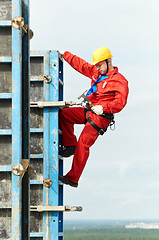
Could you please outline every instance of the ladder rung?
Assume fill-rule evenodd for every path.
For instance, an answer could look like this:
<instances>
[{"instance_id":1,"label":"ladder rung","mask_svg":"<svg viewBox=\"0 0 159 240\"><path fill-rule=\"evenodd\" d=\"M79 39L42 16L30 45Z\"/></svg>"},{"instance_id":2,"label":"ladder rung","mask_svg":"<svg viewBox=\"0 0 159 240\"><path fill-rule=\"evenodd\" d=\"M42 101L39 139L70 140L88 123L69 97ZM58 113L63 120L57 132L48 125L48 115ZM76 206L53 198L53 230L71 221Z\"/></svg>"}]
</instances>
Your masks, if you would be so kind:
<instances>
[{"instance_id":1,"label":"ladder rung","mask_svg":"<svg viewBox=\"0 0 159 240\"><path fill-rule=\"evenodd\" d=\"M40 75L38 76L30 76L30 81L44 81L44 77Z\"/></svg>"},{"instance_id":2,"label":"ladder rung","mask_svg":"<svg viewBox=\"0 0 159 240\"><path fill-rule=\"evenodd\" d=\"M58 212L71 211L81 211L84 209L80 206L44 206L38 205L40 206L30 206L30 211L43 212L56 212L54 211Z\"/></svg>"},{"instance_id":3,"label":"ladder rung","mask_svg":"<svg viewBox=\"0 0 159 240\"><path fill-rule=\"evenodd\" d=\"M43 233L41 232L36 232L38 233L34 232L36 233L33 232L31 234L30 232L30 237L43 237Z\"/></svg>"},{"instance_id":4,"label":"ladder rung","mask_svg":"<svg viewBox=\"0 0 159 240\"><path fill-rule=\"evenodd\" d=\"M0 93L0 99L11 99L12 97L12 93Z\"/></svg>"},{"instance_id":5,"label":"ladder rung","mask_svg":"<svg viewBox=\"0 0 159 240\"><path fill-rule=\"evenodd\" d=\"M10 129L0 129L0 135L11 135L12 134L12 130Z\"/></svg>"},{"instance_id":6,"label":"ladder rung","mask_svg":"<svg viewBox=\"0 0 159 240\"><path fill-rule=\"evenodd\" d=\"M34 158L32 159L37 158L43 158L43 154L30 154L30 158Z\"/></svg>"},{"instance_id":7,"label":"ladder rung","mask_svg":"<svg viewBox=\"0 0 159 240\"><path fill-rule=\"evenodd\" d=\"M7 26L5 27L10 26L12 25L11 20L0 20L0 26Z\"/></svg>"},{"instance_id":8,"label":"ladder rung","mask_svg":"<svg viewBox=\"0 0 159 240\"><path fill-rule=\"evenodd\" d=\"M11 64L12 60L12 57L0 57L0 62L2 63L6 63L10 62Z\"/></svg>"},{"instance_id":9,"label":"ladder rung","mask_svg":"<svg viewBox=\"0 0 159 240\"><path fill-rule=\"evenodd\" d=\"M30 102L30 107L36 107L40 108L49 107L67 107L71 106L76 105L76 102L70 101L40 101L38 102Z\"/></svg>"},{"instance_id":10,"label":"ladder rung","mask_svg":"<svg viewBox=\"0 0 159 240\"><path fill-rule=\"evenodd\" d=\"M12 204L6 204L8 203L4 204L6 203L1 203L0 205L0 209L11 209L12 208Z\"/></svg>"},{"instance_id":11,"label":"ladder rung","mask_svg":"<svg viewBox=\"0 0 159 240\"><path fill-rule=\"evenodd\" d=\"M0 172L11 172L12 168L11 166L0 166Z\"/></svg>"}]
</instances>

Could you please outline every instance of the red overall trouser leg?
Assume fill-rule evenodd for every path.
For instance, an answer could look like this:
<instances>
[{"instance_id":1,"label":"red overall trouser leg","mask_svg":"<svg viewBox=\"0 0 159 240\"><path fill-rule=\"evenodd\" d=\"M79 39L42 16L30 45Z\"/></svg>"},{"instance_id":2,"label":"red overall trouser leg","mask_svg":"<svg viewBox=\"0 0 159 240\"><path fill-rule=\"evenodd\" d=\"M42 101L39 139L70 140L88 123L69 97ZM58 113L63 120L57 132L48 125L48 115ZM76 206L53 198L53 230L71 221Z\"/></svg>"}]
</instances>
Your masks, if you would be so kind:
<instances>
[{"instance_id":1,"label":"red overall trouser leg","mask_svg":"<svg viewBox=\"0 0 159 240\"><path fill-rule=\"evenodd\" d=\"M89 156L89 148L93 145L95 141L98 137L99 136L97 130L95 129L87 122L79 138L78 143L76 137L74 134L74 124L85 124L85 117L84 108L78 107L75 107L71 108L67 108L63 109L60 113L60 123L63 135L63 146L76 146L76 147L71 170L64 176L73 182L78 183L80 177L82 173L86 163Z\"/></svg>"}]
</instances>

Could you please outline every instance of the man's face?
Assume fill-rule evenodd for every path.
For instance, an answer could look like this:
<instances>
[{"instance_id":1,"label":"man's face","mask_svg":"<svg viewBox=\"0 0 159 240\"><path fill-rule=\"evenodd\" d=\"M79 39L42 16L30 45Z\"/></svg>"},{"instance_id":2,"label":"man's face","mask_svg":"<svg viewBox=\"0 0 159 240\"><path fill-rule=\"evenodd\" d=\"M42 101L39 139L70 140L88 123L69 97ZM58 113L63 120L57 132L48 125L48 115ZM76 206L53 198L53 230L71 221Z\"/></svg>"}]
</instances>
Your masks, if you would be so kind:
<instances>
[{"instance_id":1,"label":"man's face","mask_svg":"<svg viewBox=\"0 0 159 240\"><path fill-rule=\"evenodd\" d=\"M95 65L97 68L101 75L103 75L107 73L107 65L105 60L103 61L102 61L98 63Z\"/></svg>"}]
</instances>

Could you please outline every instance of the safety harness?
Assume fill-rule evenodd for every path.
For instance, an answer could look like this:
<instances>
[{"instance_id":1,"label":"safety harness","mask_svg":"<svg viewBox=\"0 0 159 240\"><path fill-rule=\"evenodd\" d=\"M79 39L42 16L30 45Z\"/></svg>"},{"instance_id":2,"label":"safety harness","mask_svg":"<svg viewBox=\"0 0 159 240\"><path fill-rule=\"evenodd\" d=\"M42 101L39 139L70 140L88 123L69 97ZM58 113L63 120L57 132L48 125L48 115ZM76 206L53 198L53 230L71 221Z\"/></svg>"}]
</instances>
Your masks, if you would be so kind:
<instances>
[{"instance_id":1,"label":"safety harness","mask_svg":"<svg viewBox=\"0 0 159 240\"><path fill-rule=\"evenodd\" d=\"M99 135L103 135L107 130L107 128L105 129L98 127L89 117L90 113L93 112L95 114L91 109L91 108L88 107L84 109L85 111L85 118L86 120L85 123L88 122L90 123L92 127L96 129ZM105 113L101 115L97 115L101 117L102 117L111 121L109 125L111 130L115 130L115 124L114 115L110 113ZM88 117L86 118L86 114L89 110Z\"/></svg>"},{"instance_id":2,"label":"safety harness","mask_svg":"<svg viewBox=\"0 0 159 240\"><path fill-rule=\"evenodd\" d=\"M97 92L97 84L102 81L108 78L108 76L106 75L99 75L99 76L96 81L95 81L91 87L88 91L86 95L87 96L91 95L92 93Z\"/></svg>"},{"instance_id":3,"label":"safety harness","mask_svg":"<svg viewBox=\"0 0 159 240\"><path fill-rule=\"evenodd\" d=\"M95 114L91 109L89 106L89 105L87 102L85 110L85 114L86 122L89 122L97 131L99 135L103 135L107 130L107 128L105 129L103 129L99 127L90 119L89 118L90 112L93 112ZM88 96L95 92L97 92L97 84L102 81L110 77L107 75L99 75L98 79L97 79L87 93L86 96ZM114 115L110 113L102 113L104 114L100 115L99 116L109 120L111 121L109 125L111 130L115 130L115 124ZM107 70L108 73L108 62L106 58ZM88 110L89 111L88 116L88 118L86 118L86 114ZM112 74L115 75L119 72Z\"/></svg>"}]
</instances>

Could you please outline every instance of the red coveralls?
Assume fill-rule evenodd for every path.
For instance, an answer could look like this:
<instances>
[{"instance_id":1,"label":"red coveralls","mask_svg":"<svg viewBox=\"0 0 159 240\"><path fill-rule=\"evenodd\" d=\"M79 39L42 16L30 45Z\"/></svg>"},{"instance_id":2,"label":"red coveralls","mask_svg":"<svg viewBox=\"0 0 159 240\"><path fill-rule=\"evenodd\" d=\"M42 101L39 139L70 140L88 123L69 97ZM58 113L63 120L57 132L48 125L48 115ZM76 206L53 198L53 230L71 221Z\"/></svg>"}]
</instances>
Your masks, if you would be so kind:
<instances>
[{"instance_id":1,"label":"red coveralls","mask_svg":"<svg viewBox=\"0 0 159 240\"><path fill-rule=\"evenodd\" d=\"M63 134L63 146L76 146L76 149L74 155L72 167L71 170L64 176L73 182L78 183L80 177L82 173L86 163L89 156L89 149L95 142L99 135L97 131L90 123L86 123L85 115L83 107L72 107L63 109L60 113L60 123ZM112 71L107 73L108 78L105 79L97 84L97 92L92 93L91 95L87 96L90 101L95 105L103 105L103 113L115 113L119 112L123 109L127 102L128 91L128 83L124 76L118 73L118 68L116 66ZM86 76L92 79L91 85L95 82L100 74L96 67L97 66L92 65L80 58L75 55L71 54L70 52L66 51L63 56L66 61L76 70ZM100 128L105 129L109 126L110 120L104 118L89 111L89 118ZM78 142L74 132L74 124L85 124L85 126L80 136ZM86 118L88 117L88 113L87 111Z\"/></svg>"}]
</instances>

